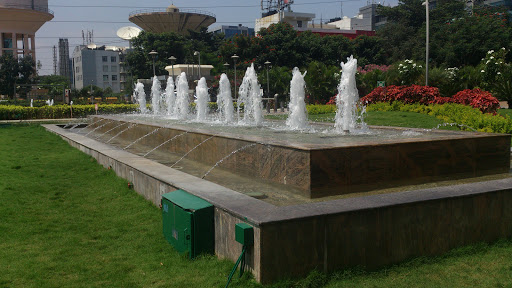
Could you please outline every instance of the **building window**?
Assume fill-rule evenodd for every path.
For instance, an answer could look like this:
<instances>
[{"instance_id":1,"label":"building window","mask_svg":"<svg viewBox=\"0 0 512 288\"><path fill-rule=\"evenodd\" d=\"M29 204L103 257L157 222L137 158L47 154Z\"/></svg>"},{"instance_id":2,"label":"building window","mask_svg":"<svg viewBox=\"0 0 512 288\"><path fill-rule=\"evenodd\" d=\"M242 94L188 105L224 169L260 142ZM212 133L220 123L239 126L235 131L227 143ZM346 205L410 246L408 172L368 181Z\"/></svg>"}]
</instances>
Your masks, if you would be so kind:
<instances>
[{"instance_id":1,"label":"building window","mask_svg":"<svg viewBox=\"0 0 512 288\"><path fill-rule=\"evenodd\" d=\"M111 72L117 72L117 66L111 66Z\"/></svg>"},{"instance_id":2,"label":"building window","mask_svg":"<svg viewBox=\"0 0 512 288\"><path fill-rule=\"evenodd\" d=\"M102 56L102 62L108 62L108 56Z\"/></svg>"},{"instance_id":3,"label":"building window","mask_svg":"<svg viewBox=\"0 0 512 288\"><path fill-rule=\"evenodd\" d=\"M110 66L106 65L103 65L103 72L108 72L108 67Z\"/></svg>"},{"instance_id":4,"label":"building window","mask_svg":"<svg viewBox=\"0 0 512 288\"><path fill-rule=\"evenodd\" d=\"M111 56L111 62L115 63L117 60L116 56Z\"/></svg>"},{"instance_id":5,"label":"building window","mask_svg":"<svg viewBox=\"0 0 512 288\"><path fill-rule=\"evenodd\" d=\"M112 76L112 81L117 81L117 75L112 75L111 78Z\"/></svg>"},{"instance_id":6,"label":"building window","mask_svg":"<svg viewBox=\"0 0 512 288\"><path fill-rule=\"evenodd\" d=\"M13 48L12 33L2 33L3 42L2 47L5 48Z\"/></svg>"},{"instance_id":7,"label":"building window","mask_svg":"<svg viewBox=\"0 0 512 288\"><path fill-rule=\"evenodd\" d=\"M103 75L103 81L109 81L109 76L107 75Z\"/></svg>"},{"instance_id":8,"label":"building window","mask_svg":"<svg viewBox=\"0 0 512 288\"><path fill-rule=\"evenodd\" d=\"M302 28L303 24L303 22L301 21L297 21L297 26L298 28Z\"/></svg>"}]
</instances>

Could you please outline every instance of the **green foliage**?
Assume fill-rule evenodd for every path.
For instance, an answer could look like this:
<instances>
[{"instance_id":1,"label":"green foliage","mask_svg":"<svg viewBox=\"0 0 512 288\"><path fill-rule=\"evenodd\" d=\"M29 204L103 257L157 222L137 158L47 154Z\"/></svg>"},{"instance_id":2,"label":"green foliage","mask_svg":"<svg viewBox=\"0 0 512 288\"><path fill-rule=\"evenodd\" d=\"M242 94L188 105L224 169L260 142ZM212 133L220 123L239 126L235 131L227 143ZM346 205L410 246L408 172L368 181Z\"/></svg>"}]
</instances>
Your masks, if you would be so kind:
<instances>
[{"instance_id":1,"label":"green foliage","mask_svg":"<svg viewBox=\"0 0 512 288\"><path fill-rule=\"evenodd\" d=\"M400 86L401 85L407 85L420 84L421 79L420 77L424 72L423 66L421 64L417 64L412 60L407 59L398 63L397 64L396 69L397 69L400 76L401 82Z\"/></svg>"},{"instance_id":2,"label":"green foliage","mask_svg":"<svg viewBox=\"0 0 512 288\"><path fill-rule=\"evenodd\" d=\"M43 75L45 76L40 76L36 79L36 83L41 84L41 87L49 89L49 94L52 98L57 97L61 97L64 93L64 89L66 89L71 86L70 85L69 80L67 77L58 75Z\"/></svg>"},{"instance_id":3,"label":"green foliage","mask_svg":"<svg viewBox=\"0 0 512 288\"><path fill-rule=\"evenodd\" d=\"M304 78L309 96L307 101L312 104L321 103L326 103L331 97L337 93L337 85L339 81L340 77L340 69L335 66L328 66L320 62L314 61L310 62L307 68L307 73Z\"/></svg>"},{"instance_id":4,"label":"green foliage","mask_svg":"<svg viewBox=\"0 0 512 288\"><path fill-rule=\"evenodd\" d=\"M404 104L396 101L391 104L383 102L370 105L367 107L367 111L399 111L420 113L434 116L446 123L460 125L462 130L469 130L473 129L477 131L484 132L505 133L512 134L512 119L506 115L505 117L498 115L484 114L477 109L468 106L457 104L430 105L412 104Z\"/></svg>"},{"instance_id":5,"label":"green foliage","mask_svg":"<svg viewBox=\"0 0 512 288\"><path fill-rule=\"evenodd\" d=\"M71 118L71 111L70 106L66 105L43 106L39 107L9 106L0 105L0 120L17 120L40 119L50 119ZM133 112L137 110L137 105L133 104L100 104L99 107L98 113L105 114L109 114ZM95 105L72 105L73 118L85 117L88 115L92 115L96 113L95 109Z\"/></svg>"},{"instance_id":6,"label":"green foliage","mask_svg":"<svg viewBox=\"0 0 512 288\"><path fill-rule=\"evenodd\" d=\"M0 58L0 94L8 95L12 99L15 93L15 89L17 94L19 92L24 94L31 89L28 87L23 87L16 88L14 87L23 84L30 84L32 80L32 77L35 71L35 65L34 61L31 56L28 56L17 59L11 55L4 53Z\"/></svg>"},{"instance_id":7,"label":"green foliage","mask_svg":"<svg viewBox=\"0 0 512 288\"><path fill-rule=\"evenodd\" d=\"M335 113L336 111L336 105L307 105L306 108L309 116L310 115L318 115L322 114Z\"/></svg>"}]
</instances>

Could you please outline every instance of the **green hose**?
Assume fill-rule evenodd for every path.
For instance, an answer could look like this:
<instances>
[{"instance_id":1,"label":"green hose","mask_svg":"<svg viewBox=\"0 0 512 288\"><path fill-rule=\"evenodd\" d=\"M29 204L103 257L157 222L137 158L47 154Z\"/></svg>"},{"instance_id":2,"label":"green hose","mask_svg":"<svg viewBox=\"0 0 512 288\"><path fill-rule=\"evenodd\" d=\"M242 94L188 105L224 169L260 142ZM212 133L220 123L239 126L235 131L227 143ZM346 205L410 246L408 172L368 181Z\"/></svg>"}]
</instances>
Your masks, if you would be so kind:
<instances>
[{"instance_id":1,"label":"green hose","mask_svg":"<svg viewBox=\"0 0 512 288\"><path fill-rule=\"evenodd\" d=\"M241 277L243 275L245 268L245 259L246 247L247 246L243 245L242 250L242 252L231 271L231 272L228 278L228 282L226 284L225 288L227 288L237 268L241 261L240 273L239 277Z\"/></svg>"}]
</instances>

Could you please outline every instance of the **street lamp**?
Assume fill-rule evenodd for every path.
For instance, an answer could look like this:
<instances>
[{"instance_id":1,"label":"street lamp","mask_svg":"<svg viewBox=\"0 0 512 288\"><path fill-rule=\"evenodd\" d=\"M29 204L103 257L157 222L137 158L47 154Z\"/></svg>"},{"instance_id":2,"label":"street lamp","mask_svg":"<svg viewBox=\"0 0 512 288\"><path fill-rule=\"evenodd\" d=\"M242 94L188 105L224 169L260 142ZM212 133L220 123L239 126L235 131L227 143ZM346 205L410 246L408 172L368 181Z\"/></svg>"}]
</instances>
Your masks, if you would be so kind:
<instances>
[{"instance_id":1,"label":"street lamp","mask_svg":"<svg viewBox=\"0 0 512 288\"><path fill-rule=\"evenodd\" d=\"M270 61L267 61L263 64L265 64L267 69L266 68L267 72L267 98L270 97L269 88L269 67L271 63Z\"/></svg>"},{"instance_id":2,"label":"street lamp","mask_svg":"<svg viewBox=\"0 0 512 288\"><path fill-rule=\"evenodd\" d=\"M199 51L195 51L194 54L194 56L198 56L198 79L202 78L201 77L200 71L201 67L201 60L200 53Z\"/></svg>"},{"instance_id":3,"label":"street lamp","mask_svg":"<svg viewBox=\"0 0 512 288\"><path fill-rule=\"evenodd\" d=\"M225 68L226 73L227 75L229 64L227 62L223 64Z\"/></svg>"},{"instance_id":4,"label":"street lamp","mask_svg":"<svg viewBox=\"0 0 512 288\"><path fill-rule=\"evenodd\" d=\"M91 85L90 83L91 87L90 85L91 91L90 89L91 99L91 104L94 104L93 88L94 79L91 79Z\"/></svg>"},{"instance_id":5,"label":"street lamp","mask_svg":"<svg viewBox=\"0 0 512 288\"><path fill-rule=\"evenodd\" d=\"M426 63L425 82L425 86L428 86L429 68L429 0L424 0L426 1L422 4L426 6Z\"/></svg>"},{"instance_id":6,"label":"street lamp","mask_svg":"<svg viewBox=\"0 0 512 288\"><path fill-rule=\"evenodd\" d=\"M173 56L172 56L168 58L171 62L172 72L172 77L174 82L174 67L173 69L174 65L173 67L175 60L176 62L176 58Z\"/></svg>"},{"instance_id":7,"label":"street lamp","mask_svg":"<svg viewBox=\"0 0 512 288\"><path fill-rule=\"evenodd\" d=\"M159 53L154 50L150 51L152 52L148 52L150 53L148 54L152 56L153 68L153 72L154 76L156 76L155 67L155 59L158 54Z\"/></svg>"},{"instance_id":8,"label":"street lamp","mask_svg":"<svg viewBox=\"0 0 512 288\"><path fill-rule=\"evenodd\" d=\"M234 63L234 80L235 99L237 102L237 82L236 65L237 59L240 57L235 54L234 55L230 57L233 59ZM237 104L238 106L238 101Z\"/></svg>"}]
</instances>

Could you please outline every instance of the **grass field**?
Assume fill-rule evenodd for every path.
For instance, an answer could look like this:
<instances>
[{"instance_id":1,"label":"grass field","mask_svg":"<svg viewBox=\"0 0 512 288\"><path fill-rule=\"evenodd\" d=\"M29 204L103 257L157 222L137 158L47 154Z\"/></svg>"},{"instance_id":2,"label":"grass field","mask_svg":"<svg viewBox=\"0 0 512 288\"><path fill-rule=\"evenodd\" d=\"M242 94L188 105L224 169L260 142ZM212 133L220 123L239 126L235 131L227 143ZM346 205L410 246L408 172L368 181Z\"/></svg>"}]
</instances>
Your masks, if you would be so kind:
<instances>
[{"instance_id":1,"label":"grass field","mask_svg":"<svg viewBox=\"0 0 512 288\"><path fill-rule=\"evenodd\" d=\"M380 125L400 127L423 128L429 129L434 128L444 123L440 120L432 116L417 113L409 112L387 111L389 112L375 111L371 111L366 113L364 121L369 125ZM309 115L308 119L311 121L320 122L334 122L335 117L335 113L327 113L329 114ZM288 114L282 114L278 115L267 115L266 117L270 119L278 119L283 120L287 118ZM444 126L443 129L447 129Z\"/></svg>"},{"instance_id":2,"label":"grass field","mask_svg":"<svg viewBox=\"0 0 512 288\"><path fill-rule=\"evenodd\" d=\"M94 159L73 148L56 136L38 126L0 125L0 287L224 287L233 262L222 261L213 256L207 256L191 261L178 255L162 236L161 211L130 189L125 180L116 177L114 173L98 165ZM440 257L414 259L408 262L374 272L358 270L341 271L330 275L314 272L304 279L277 282L273 287L512 287L512 240L503 240L491 245L481 244L460 248ZM235 277L230 287L262 287L247 275L241 279Z\"/></svg>"}]
</instances>

